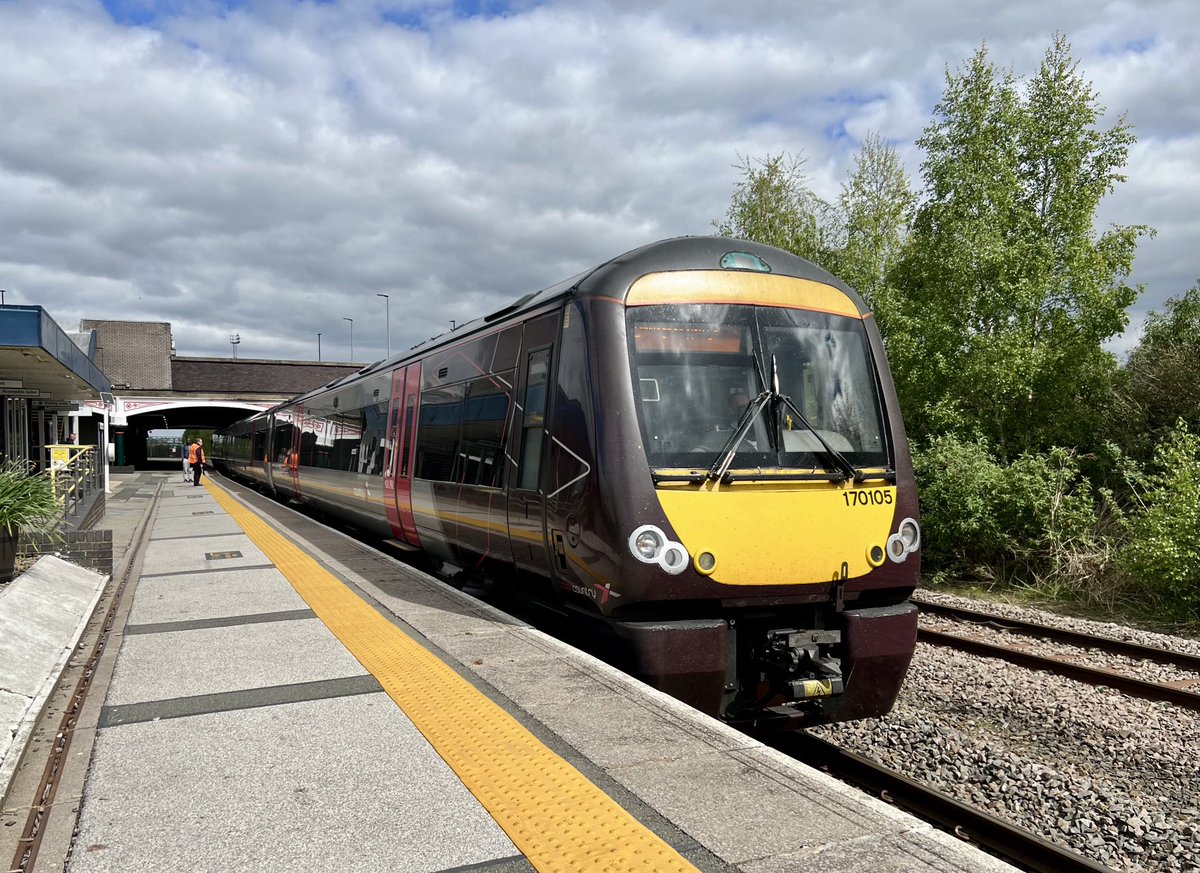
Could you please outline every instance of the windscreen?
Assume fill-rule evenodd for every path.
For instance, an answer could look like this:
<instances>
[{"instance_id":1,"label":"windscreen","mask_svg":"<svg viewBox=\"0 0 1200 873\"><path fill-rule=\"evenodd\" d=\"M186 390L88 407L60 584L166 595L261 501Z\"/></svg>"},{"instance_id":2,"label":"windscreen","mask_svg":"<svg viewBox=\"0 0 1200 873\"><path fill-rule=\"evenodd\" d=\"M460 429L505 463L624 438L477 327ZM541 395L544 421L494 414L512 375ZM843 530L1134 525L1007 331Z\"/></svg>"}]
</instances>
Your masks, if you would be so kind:
<instances>
[{"instance_id":1,"label":"windscreen","mask_svg":"<svg viewBox=\"0 0 1200 873\"><path fill-rule=\"evenodd\" d=\"M819 455L825 449L803 420L830 446L858 468L889 465L876 379L863 322L845 316L794 309L733 304L688 304L629 307L628 316L634 387L645 448L651 467L708 469L730 441L747 406L770 385L773 372L778 374L780 394L790 397L796 411L781 403L770 404L753 422L738 446L732 468L823 468Z\"/></svg>"}]
</instances>

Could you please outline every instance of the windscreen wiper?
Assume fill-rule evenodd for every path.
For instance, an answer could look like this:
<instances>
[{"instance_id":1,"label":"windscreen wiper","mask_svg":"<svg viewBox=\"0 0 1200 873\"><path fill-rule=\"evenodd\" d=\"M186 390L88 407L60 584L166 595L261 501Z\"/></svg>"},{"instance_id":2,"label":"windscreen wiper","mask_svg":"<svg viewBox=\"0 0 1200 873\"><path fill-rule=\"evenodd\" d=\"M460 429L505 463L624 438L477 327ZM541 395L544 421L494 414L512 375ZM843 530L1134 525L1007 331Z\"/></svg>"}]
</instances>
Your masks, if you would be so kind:
<instances>
[{"instance_id":1,"label":"windscreen wiper","mask_svg":"<svg viewBox=\"0 0 1200 873\"><path fill-rule=\"evenodd\" d=\"M722 448L707 475L710 480L720 480L725 476L737 452L738 447L749 432L754 422L771 401L774 393L769 390L764 390L745 409L737 426Z\"/></svg>"},{"instance_id":2,"label":"windscreen wiper","mask_svg":"<svg viewBox=\"0 0 1200 873\"><path fill-rule=\"evenodd\" d=\"M840 452L833 448L829 444L805 417L788 395L777 395L778 400L788 407L804 427L808 429L822 445L824 451L816 455L826 454L837 469L844 474L845 479L853 479L857 481L862 481L863 473L853 466Z\"/></svg>"}]
</instances>

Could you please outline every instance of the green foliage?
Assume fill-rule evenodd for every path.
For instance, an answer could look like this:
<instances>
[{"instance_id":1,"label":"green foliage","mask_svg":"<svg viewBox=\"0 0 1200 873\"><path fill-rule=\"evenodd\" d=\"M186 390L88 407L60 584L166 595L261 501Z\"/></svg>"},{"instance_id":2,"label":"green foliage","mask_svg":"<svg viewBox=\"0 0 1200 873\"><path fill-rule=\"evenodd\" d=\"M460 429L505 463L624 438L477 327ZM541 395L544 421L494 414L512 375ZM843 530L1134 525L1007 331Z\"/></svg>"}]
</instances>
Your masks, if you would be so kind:
<instances>
[{"instance_id":1,"label":"green foliage","mask_svg":"<svg viewBox=\"0 0 1200 873\"><path fill-rule=\"evenodd\" d=\"M1097 205L1119 180L1133 135L1123 120L1104 133L1093 129L1101 111L1091 87L1077 75L1065 40L1059 37L1048 51L1037 75L1022 87L1012 74L998 72L982 47L959 73L948 75L946 90L919 144L924 150L925 199L916 213L903 257L889 277L899 290L896 313L887 323L889 352L910 433L921 436L950 431L965 435L985 435L1002 459L1058 444L1093 445L1102 421L1100 402L1107 396L1117 363L1101 344L1121 330L1138 291L1126 284L1138 237L1150 231L1139 226L1113 228L1097 237L1092 230Z\"/></svg>"},{"instance_id":2,"label":"green foliage","mask_svg":"<svg viewBox=\"0 0 1200 873\"><path fill-rule=\"evenodd\" d=\"M1144 411L1146 429L1152 434L1160 434L1170 429L1178 419L1183 419L1191 433L1200 433L1200 282L1182 297L1169 299L1163 312L1152 312L1147 318L1139 344L1130 355L1124 368L1129 380L1128 391L1135 407Z\"/></svg>"},{"instance_id":3,"label":"green foliage","mask_svg":"<svg viewBox=\"0 0 1200 873\"><path fill-rule=\"evenodd\" d=\"M34 474L26 464L8 462L0 466L0 527L16 532L22 531L44 533L54 533L62 521L62 511L55 498L48 473Z\"/></svg>"},{"instance_id":4,"label":"green foliage","mask_svg":"<svg viewBox=\"0 0 1200 873\"><path fill-rule=\"evenodd\" d=\"M1155 450L1152 473L1130 478L1136 506L1124 518L1126 540L1118 555L1119 568L1139 587L1156 595L1166 604L1180 606L1200 615L1200 435L1190 431L1186 422L1180 419Z\"/></svg>"},{"instance_id":5,"label":"green foliage","mask_svg":"<svg viewBox=\"0 0 1200 873\"><path fill-rule=\"evenodd\" d=\"M896 292L888 283L888 275L901 254L916 201L898 153L877 134L872 133L866 137L855 159L855 168L843 186L839 202L844 229L845 246L835 253L828 267L842 279L860 292L874 312L885 334L895 307L894 299Z\"/></svg>"},{"instance_id":6,"label":"green foliage","mask_svg":"<svg viewBox=\"0 0 1200 873\"><path fill-rule=\"evenodd\" d=\"M805 159L796 155L778 154L759 160L743 157L737 167L744 175L737 184L725 220L713 223L719 234L775 246L818 263L824 263L837 235L837 223L832 206L811 191L803 171Z\"/></svg>"},{"instance_id":7,"label":"green foliage","mask_svg":"<svg viewBox=\"0 0 1200 873\"><path fill-rule=\"evenodd\" d=\"M997 582L1050 585L1067 592L1084 588L1107 555L1107 543L1096 532L1095 497L1090 485L1081 473L1077 457L1069 450L1056 448L1045 454L1026 454L1007 465L997 460L985 439L964 440L952 435L941 436L914 451L913 461L921 498L924 558L936 573L973 576Z\"/></svg>"}]
</instances>

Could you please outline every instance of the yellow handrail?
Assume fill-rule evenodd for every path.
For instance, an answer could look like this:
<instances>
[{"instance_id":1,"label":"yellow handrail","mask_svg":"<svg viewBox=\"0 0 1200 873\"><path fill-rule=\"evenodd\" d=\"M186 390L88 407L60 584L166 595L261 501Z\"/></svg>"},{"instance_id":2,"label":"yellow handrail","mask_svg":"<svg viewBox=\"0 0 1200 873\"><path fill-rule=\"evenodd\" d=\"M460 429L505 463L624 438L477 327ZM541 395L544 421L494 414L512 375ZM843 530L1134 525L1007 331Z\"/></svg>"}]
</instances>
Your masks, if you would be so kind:
<instances>
[{"instance_id":1,"label":"yellow handrail","mask_svg":"<svg viewBox=\"0 0 1200 873\"><path fill-rule=\"evenodd\" d=\"M64 511L73 515L78 513L79 504L93 488L98 486L100 467L96 462L97 454L97 447L93 445L68 445L55 444L46 447L50 450L51 463L49 470L52 487L57 501Z\"/></svg>"}]
</instances>

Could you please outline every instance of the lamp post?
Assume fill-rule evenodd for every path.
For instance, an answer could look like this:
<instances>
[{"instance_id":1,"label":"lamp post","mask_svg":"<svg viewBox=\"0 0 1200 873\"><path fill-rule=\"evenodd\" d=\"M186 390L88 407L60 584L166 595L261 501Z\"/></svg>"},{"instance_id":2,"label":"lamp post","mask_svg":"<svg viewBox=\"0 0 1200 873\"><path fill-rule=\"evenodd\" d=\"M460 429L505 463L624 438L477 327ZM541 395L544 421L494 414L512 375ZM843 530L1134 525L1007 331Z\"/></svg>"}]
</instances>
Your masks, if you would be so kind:
<instances>
[{"instance_id":1,"label":"lamp post","mask_svg":"<svg viewBox=\"0 0 1200 873\"><path fill-rule=\"evenodd\" d=\"M317 331L316 337L317 335L318 357L318 362L321 362L321 339L322 333Z\"/></svg>"},{"instance_id":2,"label":"lamp post","mask_svg":"<svg viewBox=\"0 0 1200 873\"><path fill-rule=\"evenodd\" d=\"M380 293L376 295L385 299L385 321L387 333L387 355L390 359L390 303L388 294Z\"/></svg>"},{"instance_id":3,"label":"lamp post","mask_svg":"<svg viewBox=\"0 0 1200 873\"><path fill-rule=\"evenodd\" d=\"M353 328L354 319L349 317L344 317L342 318L350 323L350 362L354 362L354 351Z\"/></svg>"}]
</instances>

